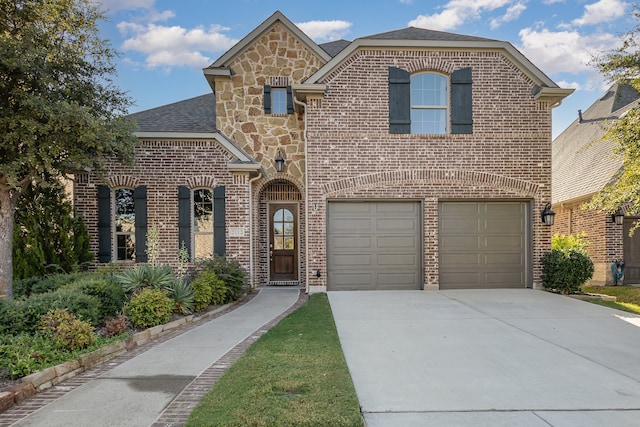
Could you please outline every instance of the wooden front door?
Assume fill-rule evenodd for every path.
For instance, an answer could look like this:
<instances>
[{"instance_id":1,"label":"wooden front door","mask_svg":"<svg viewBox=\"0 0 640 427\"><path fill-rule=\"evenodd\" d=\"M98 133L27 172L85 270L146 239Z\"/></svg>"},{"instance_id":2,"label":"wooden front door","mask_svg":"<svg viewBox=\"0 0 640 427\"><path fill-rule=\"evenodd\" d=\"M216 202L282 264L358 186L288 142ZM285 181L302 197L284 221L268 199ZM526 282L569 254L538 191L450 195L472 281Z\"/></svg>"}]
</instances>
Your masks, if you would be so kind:
<instances>
[{"instance_id":1,"label":"wooden front door","mask_svg":"<svg viewBox=\"0 0 640 427\"><path fill-rule=\"evenodd\" d=\"M298 280L298 251L297 244L298 240L297 223L297 205L293 204L271 204L269 207L269 219L270 235L269 239L270 269L270 281L289 281Z\"/></svg>"},{"instance_id":2,"label":"wooden front door","mask_svg":"<svg viewBox=\"0 0 640 427\"><path fill-rule=\"evenodd\" d=\"M640 230L636 230L633 236L629 236L629 231L633 226L634 222L639 218L625 218L623 228L623 245L625 268L625 272L623 280L624 284L636 284L640 283Z\"/></svg>"}]
</instances>

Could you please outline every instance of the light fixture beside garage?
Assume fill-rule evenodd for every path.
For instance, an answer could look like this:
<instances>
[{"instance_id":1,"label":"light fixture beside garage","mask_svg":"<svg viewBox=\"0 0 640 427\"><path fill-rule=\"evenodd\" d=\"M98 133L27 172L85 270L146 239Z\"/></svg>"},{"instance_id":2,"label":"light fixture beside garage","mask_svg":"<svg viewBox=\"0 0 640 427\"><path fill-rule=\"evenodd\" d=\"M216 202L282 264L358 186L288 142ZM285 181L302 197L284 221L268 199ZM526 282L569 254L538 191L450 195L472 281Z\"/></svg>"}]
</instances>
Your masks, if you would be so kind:
<instances>
[{"instance_id":1,"label":"light fixture beside garage","mask_svg":"<svg viewBox=\"0 0 640 427\"><path fill-rule=\"evenodd\" d=\"M541 219L544 224L548 226L552 226L554 223L555 212L551 209L551 203L547 203L544 209L541 213Z\"/></svg>"},{"instance_id":2,"label":"light fixture beside garage","mask_svg":"<svg viewBox=\"0 0 640 427\"><path fill-rule=\"evenodd\" d=\"M625 215L623 210L621 209L623 208L618 208L618 210L612 216L612 221L616 223L614 224L621 225L622 225L624 221L624 217Z\"/></svg>"},{"instance_id":3,"label":"light fixture beside garage","mask_svg":"<svg viewBox=\"0 0 640 427\"><path fill-rule=\"evenodd\" d=\"M280 149L278 149L277 154L274 160L275 162L276 171L279 172L283 172L284 168L284 165L285 161L282 155L282 153Z\"/></svg>"}]
</instances>

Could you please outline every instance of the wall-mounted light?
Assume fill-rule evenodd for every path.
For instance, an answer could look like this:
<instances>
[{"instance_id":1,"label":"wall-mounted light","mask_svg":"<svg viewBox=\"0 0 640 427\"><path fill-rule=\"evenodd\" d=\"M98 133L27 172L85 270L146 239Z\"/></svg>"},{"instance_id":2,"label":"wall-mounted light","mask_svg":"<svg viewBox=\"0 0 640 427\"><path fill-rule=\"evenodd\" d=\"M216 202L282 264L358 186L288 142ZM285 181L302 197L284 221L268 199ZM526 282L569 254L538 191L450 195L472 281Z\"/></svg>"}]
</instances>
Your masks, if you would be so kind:
<instances>
[{"instance_id":1,"label":"wall-mounted light","mask_svg":"<svg viewBox=\"0 0 640 427\"><path fill-rule=\"evenodd\" d=\"M321 273L319 269L317 270L316 271L315 275L318 279L319 278L321 277Z\"/></svg>"},{"instance_id":2,"label":"wall-mounted light","mask_svg":"<svg viewBox=\"0 0 640 427\"><path fill-rule=\"evenodd\" d=\"M541 213L541 217L542 223L543 223L548 226L552 226L554 223L555 212L551 210L551 203L547 203L544 209Z\"/></svg>"},{"instance_id":3,"label":"wall-mounted light","mask_svg":"<svg viewBox=\"0 0 640 427\"><path fill-rule=\"evenodd\" d=\"M623 210L621 209L623 208L618 208L618 210L614 213L616 214L612 214L612 220L615 224L620 225L622 225L624 221L624 217L625 215Z\"/></svg>"},{"instance_id":4,"label":"wall-mounted light","mask_svg":"<svg viewBox=\"0 0 640 427\"><path fill-rule=\"evenodd\" d=\"M275 165L277 173L278 172L283 172L284 168L284 165L285 161L282 155L282 153L280 149L278 149L277 154L274 160L275 160Z\"/></svg>"}]
</instances>

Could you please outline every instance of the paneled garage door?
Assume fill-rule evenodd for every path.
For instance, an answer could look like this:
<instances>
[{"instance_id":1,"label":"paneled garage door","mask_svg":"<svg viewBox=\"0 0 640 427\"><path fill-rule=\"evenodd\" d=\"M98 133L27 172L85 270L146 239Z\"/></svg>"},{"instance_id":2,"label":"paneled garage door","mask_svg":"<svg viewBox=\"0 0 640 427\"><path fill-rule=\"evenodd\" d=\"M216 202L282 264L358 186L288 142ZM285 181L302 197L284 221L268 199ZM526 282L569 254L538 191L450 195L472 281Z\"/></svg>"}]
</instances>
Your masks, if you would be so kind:
<instances>
[{"instance_id":1,"label":"paneled garage door","mask_svg":"<svg viewBox=\"0 0 640 427\"><path fill-rule=\"evenodd\" d=\"M335 201L328 204L327 258L328 268L328 290L389 290L420 289L422 283L421 204L417 202L384 202L380 201L342 202Z\"/></svg>"},{"instance_id":2,"label":"paneled garage door","mask_svg":"<svg viewBox=\"0 0 640 427\"><path fill-rule=\"evenodd\" d=\"M439 206L439 273L440 289L497 288L523 288L530 285L529 226L527 222L529 205L527 202L442 202Z\"/></svg>"}]
</instances>

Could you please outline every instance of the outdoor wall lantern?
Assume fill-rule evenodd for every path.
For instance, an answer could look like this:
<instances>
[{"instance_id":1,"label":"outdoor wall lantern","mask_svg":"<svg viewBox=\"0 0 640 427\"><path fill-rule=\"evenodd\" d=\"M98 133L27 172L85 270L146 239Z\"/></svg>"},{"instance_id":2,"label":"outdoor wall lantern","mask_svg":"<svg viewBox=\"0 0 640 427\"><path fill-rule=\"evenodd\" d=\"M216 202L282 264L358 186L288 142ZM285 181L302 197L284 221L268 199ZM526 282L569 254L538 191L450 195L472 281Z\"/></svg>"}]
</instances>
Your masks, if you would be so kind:
<instances>
[{"instance_id":1,"label":"outdoor wall lantern","mask_svg":"<svg viewBox=\"0 0 640 427\"><path fill-rule=\"evenodd\" d=\"M624 217L625 215L622 209L623 208L618 208L618 210L612 216L612 221L616 223L614 224L621 225L622 225L624 221Z\"/></svg>"},{"instance_id":2,"label":"outdoor wall lantern","mask_svg":"<svg viewBox=\"0 0 640 427\"><path fill-rule=\"evenodd\" d=\"M544 224L548 226L552 226L554 223L555 212L551 210L551 204L547 202L544 209L541 213L541 219Z\"/></svg>"},{"instance_id":3,"label":"outdoor wall lantern","mask_svg":"<svg viewBox=\"0 0 640 427\"><path fill-rule=\"evenodd\" d=\"M284 168L284 165L285 161L282 155L282 153L280 149L278 149L277 154L275 159L275 163L276 171L279 172L283 172Z\"/></svg>"}]
</instances>

